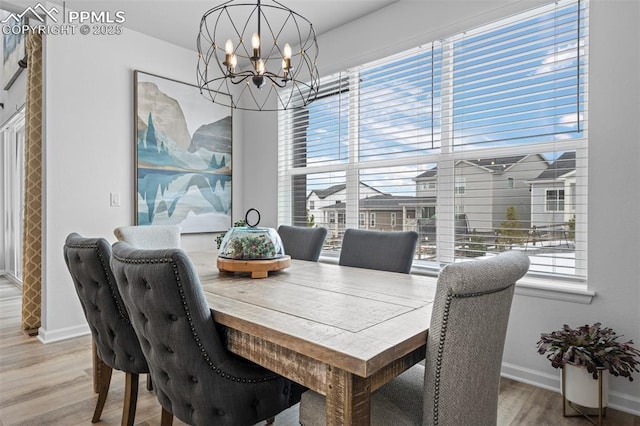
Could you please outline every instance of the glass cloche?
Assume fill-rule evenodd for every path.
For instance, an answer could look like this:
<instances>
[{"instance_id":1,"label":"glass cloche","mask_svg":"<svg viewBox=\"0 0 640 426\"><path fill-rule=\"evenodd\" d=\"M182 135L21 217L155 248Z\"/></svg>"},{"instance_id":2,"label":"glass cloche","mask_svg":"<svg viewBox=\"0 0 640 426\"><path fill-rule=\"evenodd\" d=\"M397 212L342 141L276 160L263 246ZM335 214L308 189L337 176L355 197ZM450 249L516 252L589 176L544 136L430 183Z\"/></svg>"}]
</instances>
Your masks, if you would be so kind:
<instances>
[{"instance_id":1,"label":"glass cloche","mask_svg":"<svg viewBox=\"0 0 640 426\"><path fill-rule=\"evenodd\" d=\"M284 250L282 242L276 230L272 228L261 227L257 227L260 218L259 213L256 209L248 209L245 221L249 224L248 217L253 210L258 215L258 219L255 224L242 227L233 227L227 232L221 242L218 255L223 258L237 260L261 260L276 259L284 256Z\"/></svg>"}]
</instances>

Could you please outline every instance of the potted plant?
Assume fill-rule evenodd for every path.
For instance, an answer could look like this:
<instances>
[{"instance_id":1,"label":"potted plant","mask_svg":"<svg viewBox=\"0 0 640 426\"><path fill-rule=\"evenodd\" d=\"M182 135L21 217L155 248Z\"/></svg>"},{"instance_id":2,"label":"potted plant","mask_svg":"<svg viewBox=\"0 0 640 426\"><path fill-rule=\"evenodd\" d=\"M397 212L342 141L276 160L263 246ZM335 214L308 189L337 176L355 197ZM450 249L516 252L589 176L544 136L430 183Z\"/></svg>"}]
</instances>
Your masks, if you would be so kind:
<instances>
[{"instance_id":1,"label":"potted plant","mask_svg":"<svg viewBox=\"0 0 640 426\"><path fill-rule=\"evenodd\" d=\"M586 407L598 407L598 379L600 371L608 370L612 375L625 377L632 381L632 372L639 372L638 367L640 362L636 357L640 356L640 351L632 347L633 341L622 342L618 341L619 337L611 328L603 327L599 322L592 325L585 325L574 329L565 324L561 330L541 334L541 338L538 342L538 353L547 356L554 368L564 369L563 375L565 382L563 386L566 399ZM606 382L604 386L602 407L606 407ZM573 381L579 379L579 384ZM590 391L586 388L596 389ZM607 379L606 374L603 379Z\"/></svg>"}]
</instances>

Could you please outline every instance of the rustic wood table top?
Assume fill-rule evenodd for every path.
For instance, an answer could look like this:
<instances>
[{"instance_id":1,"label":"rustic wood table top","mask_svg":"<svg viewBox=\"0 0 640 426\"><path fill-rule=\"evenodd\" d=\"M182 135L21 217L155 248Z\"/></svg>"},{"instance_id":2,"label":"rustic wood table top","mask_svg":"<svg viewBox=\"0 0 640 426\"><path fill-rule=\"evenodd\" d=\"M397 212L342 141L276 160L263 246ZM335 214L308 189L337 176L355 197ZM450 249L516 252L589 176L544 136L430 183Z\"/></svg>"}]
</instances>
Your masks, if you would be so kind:
<instances>
[{"instance_id":1,"label":"rustic wood table top","mask_svg":"<svg viewBox=\"0 0 640 426\"><path fill-rule=\"evenodd\" d=\"M196 268L207 299L217 322L224 325L229 350L327 396L327 424L370 424L370 393L423 358L437 278L340 266L333 264L292 260L289 268L269 274L267 278L253 279L248 275L217 271L215 252L190 252L190 257Z\"/></svg>"}]
</instances>

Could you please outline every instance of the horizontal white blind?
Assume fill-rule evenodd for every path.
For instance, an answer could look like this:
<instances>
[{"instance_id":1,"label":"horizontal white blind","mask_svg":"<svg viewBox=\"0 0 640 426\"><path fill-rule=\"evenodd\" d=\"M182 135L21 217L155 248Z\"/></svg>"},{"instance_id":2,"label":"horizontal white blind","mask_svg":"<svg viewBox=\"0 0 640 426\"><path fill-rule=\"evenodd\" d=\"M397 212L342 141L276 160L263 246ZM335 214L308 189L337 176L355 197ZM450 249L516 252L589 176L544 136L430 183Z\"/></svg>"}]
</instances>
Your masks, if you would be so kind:
<instances>
[{"instance_id":1,"label":"horizontal white blind","mask_svg":"<svg viewBox=\"0 0 640 426\"><path fill-rule=\"evenodd\" d=\"M279 220L283 223L326 227L329 232L324 254L338 254L344 229L351 227L389 231L416 230L420 237L413 265L443 264L494 255L505 250L520 250L530 255L532 273L582 278L586 276L587 178L587 122L588 18L586 1L566 0L478 28L323 79L319 99L305 108L282 112L279 117Z\"/></svg>"},{"instance_id":2,"label":"horizontal white blind","mask_svg":"<svg viewBox=\"0 0 640 426\"><path fill-rule=\"evenodd\" d=\"M528 254L531 262L530 272L559 275L584 276L586 272L584 263L578 260L586 256L584 244L586 240L585 227L576 227L576 219L586 219L586 150L582 148L568 151L537 152L529 153L523 151L514 155L506 155L501 151L495 150L496 156L484 156L478 159L466 154L465 159L455 161L454 186L454 208L459 225L455 232L455 257L459 260L495 254L507 250L519 250Z\"/></svg>"},{"instance_id":3,"label":"horizontal white blind","mask_svg":"<svg viewBox=\"0 0 640 426\"><path fill-rule=\"evenodd\" d=\"M538 142L558 134L579 134L582 130L583 98L585 78L585 9L578 1L567 4L556 4L541 8L523 18L504 24L477 29L453 38L453 72L454 100L450 106L454 124L453 144L457 147L472 144L495 145Z\"/></svg>"},{"instance_id":4,"label":"horizontal white blind","mask_svg":"<svg viewBox=\"0 0 640 426\"><path fill-rule=\"evenodd\" d=\"M349 103L349 78L342 73L323 80L316 100L307 106L295 109L290 113L281 113L279 117L280 135L286 134L291 144L292 154L296 160L293 167L303 167L319 165L346 163L349 153L348 147L349 125L348 107Z\"/></svg>"},{"instance_id":5,"label":"horizontal white blind","mask_svg":"<svg viewBox=\"0 0 640 426\"><path fill-rule=\"evenodd\" d=\"M439 43L433 43L425 47L419 48L374 65L362 67L359 73L359 100L358 111L359 161L407 157L427 153L439 146L439 115L437 111L441 91L442 49Z\"/></svg>"}]
</instances>

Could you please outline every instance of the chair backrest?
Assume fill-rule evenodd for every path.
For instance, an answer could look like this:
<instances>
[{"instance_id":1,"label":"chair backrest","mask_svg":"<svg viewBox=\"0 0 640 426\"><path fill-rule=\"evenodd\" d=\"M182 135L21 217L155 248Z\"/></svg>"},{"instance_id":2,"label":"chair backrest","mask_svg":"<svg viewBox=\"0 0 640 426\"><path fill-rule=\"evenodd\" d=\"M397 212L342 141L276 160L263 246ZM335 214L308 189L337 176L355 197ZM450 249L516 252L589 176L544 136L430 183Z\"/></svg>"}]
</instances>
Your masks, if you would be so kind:
<instances>
[{"instance_id":1,"label":"chair backrest","mask_svg":"<svg viewBox=\"0 0 640 426\"><path fill-rule=\"evenodd\" d=\"M345 232L343 239L339 262L340 265L396 272L409 273L411 268L418 238L418 234L413 231L398 232L390 231L361 230L348 228Z\"/></svg>"},{"instance_id":2,"label":"chair backrest","mask_svg":"<svg viewBox=\"0 0 640 426\"><path fill-rule=\"evenodd\" d=\"M116 242L113 247L112 268L119 288L148 361L157 399L163 407L184 422L195 425L218 424L253 424L276 414L289 406L290 382L271 372L234 356L225 348L196 273L190 260L181 249L149 250L137 249L124 242Z\"/></svg>"},{"instance_id":3,"label":"chair backrest","mask_svg":"<svg viewBox=\"0 0 640 426\"><path fill-rule=\"evenodd\" d=\"M510 309L516 282L528 271L529 259L523 252L510 251L488 259L452 264L444 267L439 276L427 341L427 354L425 363L424 424L456 425L469 424L485 425L496 424L501 364Z\"/></svg>"},{"instance_id":4,"label":"chair backrest","mask_svg":"<svg viewBox=\"0 0 640 426\"><path fill-rule=\"evenodd\" d=\"M133 328L119 292L110 266L111 248L108 242L102 238L84 238L76 233L70 233L66 239L63 250L64 258L71 276L83 310L91 331L100 359L110 367L130 373L148 373L148 367L137 337Z\"/></svg>"},{"instance_id":5,"label":"chair backrest","mask_svg":"<svg viewBox=\"0 0 640 426\"><path fill-rule=\"evenodd\" d=\"M283 243L285 253L295 259L314 261L318 261L322 248L323 244L327 234L327 229L322 227L304 227L281 225L277 231Z\"/></svg>"},{"instance_id":6,"label":"chair backrest","mask_svg":"<svg viewBox=\"0 0 640 426\"><path fill-rule=\"evenodd\" d=\"M178 225L153 225L137 226L122 226L114 229L114 234L119 241L123 241L137 248L150 249L177 248L181 248L181 227Z\"/></svg>"}]
</instances>

